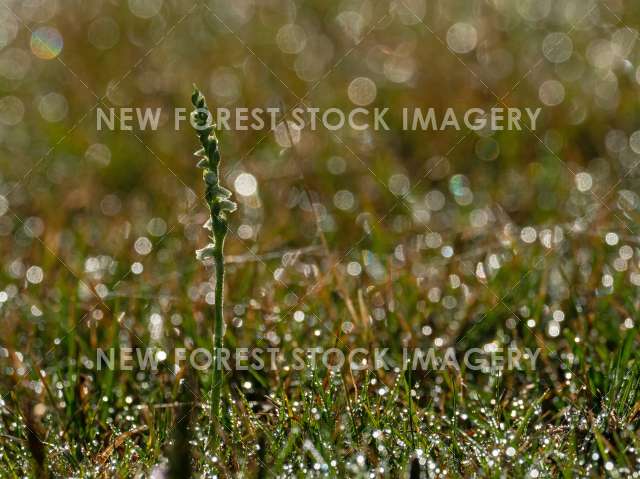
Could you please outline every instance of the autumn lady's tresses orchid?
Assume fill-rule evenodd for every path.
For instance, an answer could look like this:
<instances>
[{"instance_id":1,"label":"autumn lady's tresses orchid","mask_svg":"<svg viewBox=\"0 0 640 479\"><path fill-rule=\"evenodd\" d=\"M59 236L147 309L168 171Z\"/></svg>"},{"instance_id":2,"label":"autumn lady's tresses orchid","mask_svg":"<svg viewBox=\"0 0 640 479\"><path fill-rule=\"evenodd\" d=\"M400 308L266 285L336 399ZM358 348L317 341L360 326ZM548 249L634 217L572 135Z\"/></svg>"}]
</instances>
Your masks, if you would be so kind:
<instances>
[{"instance_id":1,"label":"autumn lady's tresses orchid","mask_svg":"<svg viewBox=\"0 0 640 479\"><path fill-rule=\"evenodd\" d=\"M215 298L214 321L214 351L220 351L223 345L224 323L223 313L224 261L223 251L225 238L228 228L228 214L236 210L237 206L230 198L232 193L220 185L220 155L211 115L203 95L194 84L194 91L192 95L192 103L195 108L191 115L191 122L197 132L201 148L194 153L198 160L197 166L203 169L203 177L205 184L205 196L210 212L210 217L202 227L211 231L209 244L203 248L196 251L196 258L201 261L213 259L215 266ZM217 364L213 367L212 382L211 409L211 418L220 419L220 400L223 375ZM214 359L219 356L214 353Z\"/></svg>"}]
</instances>

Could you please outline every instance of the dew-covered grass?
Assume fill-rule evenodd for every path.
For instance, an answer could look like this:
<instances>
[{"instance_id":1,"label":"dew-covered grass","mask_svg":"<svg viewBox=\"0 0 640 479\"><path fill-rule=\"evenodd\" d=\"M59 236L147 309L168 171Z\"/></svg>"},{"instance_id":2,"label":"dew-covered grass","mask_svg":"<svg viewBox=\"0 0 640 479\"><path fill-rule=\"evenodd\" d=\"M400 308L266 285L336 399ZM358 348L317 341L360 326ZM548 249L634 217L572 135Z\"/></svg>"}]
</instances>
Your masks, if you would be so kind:
<instances>
[{"instance_id":1,"label":"dew-covered grass","mask_svg":"<svg viewBox=\"0 0 640 479\"><path fill-rule=\"evenodd\" d=\"M640 79L637 4L610 0L427 0L109 1L0 0L0 477L177 478L358 477L638 477L640 393L640 235L640 136L637 101ZM199 142L187 120L193 82L200 86L210 108L388 108L388 130L308 129L280 120L273 130L217 130L224 165L219 178L208 161L209 196L192 152ZM225 226L224 345L236 352L222 378L176 360L176 353L212 349L216 298L214 266L197 261L207 250L213 192L218 206L231 192L238 207ZM403 127L403 108L457 112L498 107L542 108L532 130ZM158 128L99 128L98 112L113 108L161 108ZM494 358L506 349L521 357L523 367L469 366L461 359L472 350L476 359ZM263 367L235 368L240 348L262 348ZM128 351L150 351L158 370L117 361ZM403 353L431 349L444 367L411 367L416 359ZM114 350L116 368L98 367L101 352ZM384 349L388 367L378 367L370 355ZM338 351L358 356L338 368ZM312 348L335 353L321 362ZM185 115L180 128L174 126L177 108Z\"/></svg>"},{"instance_id":2,"label":"dew-covered grass","mask_svg":"<svg viewBox=\"0 0 640 479\"><path fill-rule=\"evenodd\" d=\"M637 469L636 449L640 375L637 353L637 248L624 235L583 220L562 226L534 228L536 241L506 225L481 234L469 245L461 240L451 256L443 247L454 244L444 236L427 247L421 235L410 235L389 254L360 249L349 253L349 261L321 248L304 252L229 259L226 341L234 347L279 347L281 357L261 371L229 371L224 378L222 422L216 427L222 446L213 449L209 429L209 374L172 366L175 347L210 347L209 283L187 258L179 264L173 255L116 285L124 265L100 268L110 263L104 258L88 258L84 270L109 292L99 301L76 284L62 265L43 255L51 264L41 284L8 282L6 328L11 328L11 315L26 317L29 325L20 333L7 329L3 350L3 383L11 387L2 404L2 460L9 478L33 474L36 467L45 467L54 476L164 475L184 463L203 476L340 476L375 477L426 474L432 476L565 476L611 474L625 477ZM495 348L509 346L541 350L535 368L510 371L475 371L451 368L402 372L401 368L329 371L320 364L298 371L290 367L293 348L389 348L388 358L401 366L401 348ZM153 345L167 354L157 372L96 370L96 347ZM164 281L144 281L179 265L186 271L164 277ZM375 245L379 231L374 227L366 239ZM33 457L42 450L43 466Z\"/></svg>"}]
</instances>

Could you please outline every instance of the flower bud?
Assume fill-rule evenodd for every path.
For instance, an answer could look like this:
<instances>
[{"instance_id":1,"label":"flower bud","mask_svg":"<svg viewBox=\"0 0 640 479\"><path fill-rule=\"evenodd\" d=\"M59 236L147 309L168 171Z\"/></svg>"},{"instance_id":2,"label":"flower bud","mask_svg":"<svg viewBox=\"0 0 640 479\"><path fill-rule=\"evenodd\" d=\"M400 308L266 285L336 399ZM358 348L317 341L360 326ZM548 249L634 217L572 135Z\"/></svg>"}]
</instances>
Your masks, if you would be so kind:
<instances>
[{"instance_id":1,"label":"flower bud","mask_svg":"<svg viewBox=\"0 0 640 479\"><path fill-rule=\"evenodd\" d=\"M215 250L215 246L213 243L209 243L208 245L203 248L195 250L196 258L197 260L202 261L203 261L214 256Z\"/></svg>"},{"instance_id":2,"label":"flower bud","mask_svg":"<svg viewBox=\"0 0 640 479\"><path fill-rule=\"evenodd\" d=\"M226 199L223 199L219 201L220 210L224 212L230 213L236 211L237 207L236 203L230 200Z\"/></svg>"},{"instance_id":3,"label":"flower bud","mask_svg":"<svg viewBox=\"0 0 640 479\"><path fill-rule=\"evenodd\" d=\"M206 170L204 174L204 179L207 184L211 186L216 185L217 181L218 181L216 173L211 170Z\"/></svg>"}]
</instances>

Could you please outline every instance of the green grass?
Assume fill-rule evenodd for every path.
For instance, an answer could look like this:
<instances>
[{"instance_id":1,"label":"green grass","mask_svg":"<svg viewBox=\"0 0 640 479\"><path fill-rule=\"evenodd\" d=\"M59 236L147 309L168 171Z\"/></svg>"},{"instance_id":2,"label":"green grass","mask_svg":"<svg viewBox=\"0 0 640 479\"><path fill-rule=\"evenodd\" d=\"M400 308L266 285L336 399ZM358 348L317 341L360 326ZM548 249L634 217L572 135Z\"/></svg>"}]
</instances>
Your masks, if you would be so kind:
<instances>
[{"instance_id":1,"label":"green grass","mask_svg":"<svg viewBox=\"0 0 640 479\"><path fill-rule=\"evenodd\" d=\"M284 263L278 258L261 261L229 262L227 317L237 319L226 331L230 346L280 346L286 356L296 347L390 347L389 356L399 361L401 345L427 348L438 338L462 351L492 342L541 349L537 369L490 374L472 371L328 371L322 367L287 372L282 362L275 371L234 371L225 376L219 449L207 439L209 374L163 366L158 373L92 370L96 347L156 344L172 356L173 347L209 347L210 333L206 302L188 300L187 284L197 284L207 275L194 272L188 258L179 261L186 273L156 285L137 280L125 296L109 295L88 315L90 301L79 300L72 276L52 260L46 285L32 287L34 299L48 287L61 292L59 309L29 320L28 334L9 333L3 364L3 381L14 386L4 399L0 440L4 473L9 477L35 476L38 467L54 476L129 476L161 469L184 471L187 463L202 476L248 477L295 476L367 477L427 474L460 477L476 474L499 477L506 473L520 478L536 469L541 477L612 474L623 476L636 469L637 417L640 406L640 371L636 323L637 287L628 282L636 262L620 273L611 269L619 248L605 245L601 233L566 233L563 241L551 249L514 240L510 245L496 245L471 249L460 242L458 254L446 261L437 250L416 250L407 243L403 261L378 252L385 276L375 281L365 272L357 279L332 266L340 255L302 255L274 280L273 271ZM485 259L485 272L494 253L500 264L484 284L475 277L475 264ZM560 337L546 334L552 311L557 309L564 311ZM160 337L149 335L148 319L151 313L161 314L166 324ZM428 300L428 290L437 287L458 303L453 307ZM301 265L317 264L321 277L303 278ZM436 266L429 278L415 278L416 265ZM613 286L605 289L601 280L605 270L613 275ZM454 289L447 277L456 273L463 284ZM303 322L293 320L294 310L306 313ZM425 324L433 328L429 337L422 334ZM630 329L622 326L628 317L634 323ZM96 310L104 313L99 320L91 319ZM342 327L347 321L353 325L347 334ZM22 377L16 371L21 367L28 369Z\"/></svg>"},{"instance_id":2,"label":"green grass","mask_svg":"<svg viewBox=\"0 0 640 479\"><path fill-rule=\"evenodd\" d=\"M393 1L22 2L1 0L0 50L0 478L83 477L412 477L639 477L640 299L638 89L640 78L637 30L640 3L617 1ZM303 131L293 147L291 131L220 131L224 165L220 184L234 191L239 210L231 216L225 246L225 345L231 348L280 347L283 357L263 370L233 371L212 384L212 372L171 366L176 348L211 348L214 326L214 269L197 263L193 251L207 245L209 233L201 227L212 213L192 154L196 139L187 121L176 132L173 109L187 107L190 83L196 80L213 106L292 109L301 100L309 107L351 109L366 96L376 96L366 108L389 108L389 131ZM296 371L286 367L295 348L388 348L388 357L400 363L402 348L428 348L438 343L439 351L504 346L541 350L535 368L496 373L466 369L333 371L321 366ZM513 107L544 107L534 135L527 131L401 131L401 108L454 108L458 116L470 108L488 109L503 102ZM97 348L150 347L167 352L158 372L96 369ZM96 107L163 108L159 130L97 130ZM32 31L55 27L64 41L49 44L58 59L44 60L31 51ZM473 25L476 47L464 54L448 51L458 23ZM256 178L255 193L244 197L234 182L243 172ZM361 76L376 86L365 95L351 86ZM520 234L527 225L535 227L539 239L525 244ZM548 44L559 32L567 36L554 54ZM412 16L400 2L421 10Z\"/></svg>"}]
</instances>

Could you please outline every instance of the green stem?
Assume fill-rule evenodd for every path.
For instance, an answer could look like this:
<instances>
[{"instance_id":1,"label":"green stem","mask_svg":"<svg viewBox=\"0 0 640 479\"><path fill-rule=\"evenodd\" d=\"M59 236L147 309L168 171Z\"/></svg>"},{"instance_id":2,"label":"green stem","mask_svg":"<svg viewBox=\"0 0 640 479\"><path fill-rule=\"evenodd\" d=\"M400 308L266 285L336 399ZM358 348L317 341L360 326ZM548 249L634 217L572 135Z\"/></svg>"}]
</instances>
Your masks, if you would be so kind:
<instances>
[{"instance_id":1,"label":"green stem","mask_svg":"<svg viewBox=\"0 0 640 479\"><path fill-rule=\"evenodd\" d=\"M224 242L227 231L227 214L236 210L237 206L234 202L230 200L231 192L220 186L220 155L218 149L218 144L213 125L207 125L210 115L204 98L195 85L192 97L192 102L195 108L192 114L197 123L196 127L202 148L195 153L199 160L198 167L203 168L203 176L206 186L205 197L210 210L211 216L212 243L202 250L202 255L213 256L215 264L215 296L214 319L213 370L211 377L211 393L209 433L214 429L214 421L221 422L221 393L224 380L224 372L221 367L220 358L222 352L224 328L223 306L224 284ZM218 435L214 434L216 445L220 443Z\"/></svg>"},{"instance_id":2,"label":"green stem","mask_svg":"<svg viewBox=\"0 0 640 479\"><path fill-rule=\"evenodd\" d=\"M220 422L220 401L222 385L224 374L218 361L223 345L223 336L224 320L223 316L224 260L223 250L224 242L224 234L220 237L216 238L216 246L214 254L215 270L215 298L214 321L214 365L212 379L211 412L211 418L217 418Z\"/></svg>"}]
</instances>

